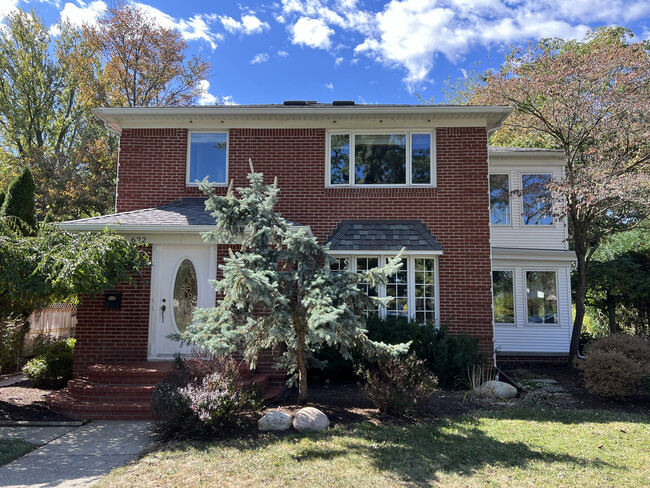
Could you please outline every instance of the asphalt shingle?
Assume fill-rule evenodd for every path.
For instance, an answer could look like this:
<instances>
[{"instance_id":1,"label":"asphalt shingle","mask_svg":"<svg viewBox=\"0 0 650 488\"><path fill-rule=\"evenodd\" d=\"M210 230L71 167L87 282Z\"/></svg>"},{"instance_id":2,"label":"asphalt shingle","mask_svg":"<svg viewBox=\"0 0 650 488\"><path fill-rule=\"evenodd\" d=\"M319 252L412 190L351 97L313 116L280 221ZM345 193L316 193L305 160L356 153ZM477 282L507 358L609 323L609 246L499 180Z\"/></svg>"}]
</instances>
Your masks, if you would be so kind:
<instances>
[{"instance_id":1,"label":"asphalt shingle","mask_svg":"<svg viewBox=\"0 0 650 488\"><path fill-rule=\"evenodd\" d=\"M331 250L368 251L372 250L383 251L398 251L405 248L410 251L443 251L442 246L420 220L342 220L328 238Z\"/></svg>"}]
</instances>

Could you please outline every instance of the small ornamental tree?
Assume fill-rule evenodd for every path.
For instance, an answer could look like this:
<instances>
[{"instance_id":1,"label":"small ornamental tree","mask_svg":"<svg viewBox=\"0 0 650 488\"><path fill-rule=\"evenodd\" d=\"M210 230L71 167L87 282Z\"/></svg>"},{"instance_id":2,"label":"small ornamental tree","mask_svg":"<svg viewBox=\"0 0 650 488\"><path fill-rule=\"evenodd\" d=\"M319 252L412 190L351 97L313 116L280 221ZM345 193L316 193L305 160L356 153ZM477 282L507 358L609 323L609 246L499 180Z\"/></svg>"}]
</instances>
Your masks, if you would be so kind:
<instances>
[{"instance_id":1,"label":"small ornamental tree","mask_svg":"<svg viewBox=\"0 0 650 488\"><path fill-rule=\"evenodd\" d=\"M9 186L0 211L0 217L11 216L21 219L21 221L32 229L36 229L35 188L34 180L31 172L29 168L25 168L22 173L13 180Z\"/></svg>"},{"instance_id":2,"label":"small ornamental tree","mask_svg":"<svg viewBox=\"0 0 650 488\"><path fill-rule=\"evenodd\" d=\"M318 364L313 354L326 345L335 347L348 359L353 348L362 350L368 357L395 356L406 352L409 344L388 345L369 340L364 329L366 310L375 306L374 300L357 286L362 281L376 286L384 283L400 267L400 256L392 259L381 269L372 269L361 275L330 270L330 263L335 260L328 255L328 247L320 245L315 238L303 230L296 231L274 210L279 194L278 184L264 185L262 174L254 172L251 163L250 187L233 189L232 183L226 196L217 196L206 180L200 186L209 197L205 206L217 220L216 229L204 235L206 242L241 243L239 251L231 251L221 268L223 278L214 282L217 293L223 296L215 308L195 310L193 324L183 333L172 337L196 345L217 355L240 352L254 369L260 351L272 349L276 355L276 367L288 370L291 384L299 383L299 402L305 402L308 393L307 367Z\"/></svg>"}]
</instances>

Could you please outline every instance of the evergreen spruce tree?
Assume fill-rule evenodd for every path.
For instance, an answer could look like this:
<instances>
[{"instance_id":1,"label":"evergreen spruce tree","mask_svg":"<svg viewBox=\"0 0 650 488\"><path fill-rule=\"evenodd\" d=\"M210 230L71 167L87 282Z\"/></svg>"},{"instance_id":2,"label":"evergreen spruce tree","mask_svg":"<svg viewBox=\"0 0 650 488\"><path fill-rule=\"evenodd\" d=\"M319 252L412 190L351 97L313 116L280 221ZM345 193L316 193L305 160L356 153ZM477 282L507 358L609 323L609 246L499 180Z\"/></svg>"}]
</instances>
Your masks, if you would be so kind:
<instances>
[{"instance_id":1,"label":"evergreen spruce tree","mask_svg":"<svg viewBox=\"0 0 650 488\"><path fill-rule=\"evenodd\" d=\"M22 173L13 180L9 186L0 211L0 216L12 216L17 217L28 226L32 229L36 229L35 190L34 180L31 172L29 168L25 168Z\"/></svg>"},{"instance_id":2,"label":"evergreen spruce tree","mask_svg":"<svg viewBox=\"0 0 650 488\"><path fill-rule=\"evenodd\" d=\"M401 261L399 256L390 260L385 267L371 270L361 275L329 270L334 259L328 255L328 249L303 230L296 231L274 210L279 194L278 184L264 185L262 174L254 172L251 162L250 187L233 189L232 182L226 196L217 196L205 180L200 187L209 196L206 207L216 219L216 229L204 235L206 242L232 243L241 242L239 251L231 251L221 267L222 279L214 282L217 293L223 296L215 308L196 310L193 324L183 333L171 337L217 354L241 353L254 369L260 351L272 349L276 355L276 366L287 370L290 375L290 384L298 383L300 403L307 399L307 367L318 364L313 354L326 345L336 347L344 357L349 358L351 349L361 350L370 358L380 355L395 356L406 352L410 344L388 345L368 340L365 328L365 310L376 306L375 301L356 285L363 281L376 286L385 283L398 269Z\"/></svg>"},{"instance_id":3,"label":"evergreen spruce tree","mask_svg":"<svg viewBox=\"0 0 650 488\"><path fill-rule=\"evenodd\" d=\"M0 216L2 216L1 210L3 206L3 205L6 195L4 191L0 190Z\"/></svg>"}]
</instances>

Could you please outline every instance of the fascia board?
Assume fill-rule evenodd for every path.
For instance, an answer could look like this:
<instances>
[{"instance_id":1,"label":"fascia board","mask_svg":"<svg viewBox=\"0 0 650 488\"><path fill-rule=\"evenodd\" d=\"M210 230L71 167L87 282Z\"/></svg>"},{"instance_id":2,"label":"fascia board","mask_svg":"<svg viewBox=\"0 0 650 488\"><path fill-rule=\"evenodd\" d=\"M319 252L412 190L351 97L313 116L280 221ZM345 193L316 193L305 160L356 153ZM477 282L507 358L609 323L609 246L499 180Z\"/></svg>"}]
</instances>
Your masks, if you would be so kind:
<instances>
[{"instance_id":1,"label":"fascia board","mask_svg":"<svg viewBox=\"0 0 650 488\"><path fill-rule=\"evenodd\" d=\"M329 250L328 253L332 255L354 255L358 256L375 255L396 255L400 252L396 250ZM442 255L445 253L440 250L406 250L401 253L405 256L414 255L425 255L429 256Z\"/></svg>"},{"instance_id":2,"label":"fascia board","mask_svg":"<svg viewBox=\"0 0 650 488\"><path fill-rule=\"evenodd\" d=\"M79 224L69 223L59 223L58 226L68 232L100 232L106 229L114 231L120 234L132 234L136 233L157 234L168 234L172 233L179 234L196 234L214 231L215 225L190 225L186 226L176 225L140 225L118 224L99 224L83 223ZM309 226L290 226L291 231L295 233L304 230L311 236L314 236Z\"/></svg>"}]
</instances>

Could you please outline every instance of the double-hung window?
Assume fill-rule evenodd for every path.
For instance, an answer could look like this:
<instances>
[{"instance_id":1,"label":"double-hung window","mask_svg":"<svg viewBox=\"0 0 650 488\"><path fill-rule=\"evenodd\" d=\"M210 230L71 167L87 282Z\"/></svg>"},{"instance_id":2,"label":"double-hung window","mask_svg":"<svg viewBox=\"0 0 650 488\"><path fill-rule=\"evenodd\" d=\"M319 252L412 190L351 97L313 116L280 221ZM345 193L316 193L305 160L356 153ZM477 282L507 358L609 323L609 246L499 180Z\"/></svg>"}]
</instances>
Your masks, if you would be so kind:
<instances>
[{"instance_id":1,"label":"double-hung window","mask_svg":"<svg viewBox=\"0 0 650 488\"><path fill-rule=\"evenodd\" d=\"M217 185L223 185L227 184L228 173L227 169L228 136L226 132L190 132L188 137L187 180L186 182L189 186L196 185L196 180L201 181L207 176L210 182Z\"/></svg>"},{"instance_id":2,"label":"double-hung window","mask_svg":"<svg viewBox=\"0 0 650 488\"><path fill-rule=\"evenodd\" d=\"M328 171L327 180L329 186L434 186L436 182L435 177L435 132L425 131L405 131L392 133L330 133L328 144Z\"/></svg>"},{"instance_id":3,"label":"double-hung window","mask_svg":"<svg viewBox=\"0 0 650 488\"><path fill-rule=\"evenodd\" d=\"M494 225L510 225L510 199L509 178L509 174L489 174L490 194L490 222Z\"/></svg>"},{"instance_id":4,"label":"double-hung window","mask_svg":"<svg viewBox=\"0 0 650 488\"><path fill-rule=\"evenodd\" d=\"M552 195L548 185L551 183L551 174L522 174L522 181L523 221L524 225L553 225L552 204Z\"/></svg>"},{"instance_id":5,"label":"double-hung window","mask_svg":"<svg viewBox=\"0 0 650 488\"><path fill-rule=\"evenodd\" d=\"M526 271L527 312L529 324L558 324L558 319L557 298L556 275L556 271Z\"/></svg>"},{"instance_id":6,"label":"double-hung window","mask_svg":"<svg viewBox=\"0 0 650 488\"><path fill-rule=\"evenodd\" d=\"M493 319L495 323L502 324L515 324L514 305L514 295L513 270L492 270L493 294Z\"/></svg>"}]
</instances>

